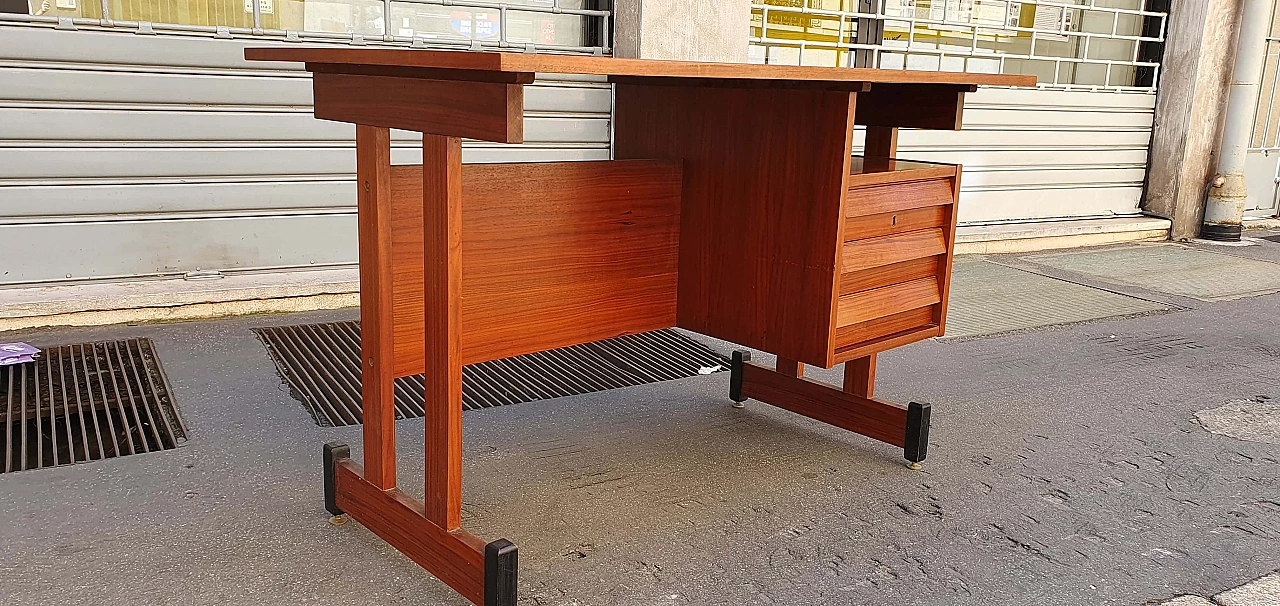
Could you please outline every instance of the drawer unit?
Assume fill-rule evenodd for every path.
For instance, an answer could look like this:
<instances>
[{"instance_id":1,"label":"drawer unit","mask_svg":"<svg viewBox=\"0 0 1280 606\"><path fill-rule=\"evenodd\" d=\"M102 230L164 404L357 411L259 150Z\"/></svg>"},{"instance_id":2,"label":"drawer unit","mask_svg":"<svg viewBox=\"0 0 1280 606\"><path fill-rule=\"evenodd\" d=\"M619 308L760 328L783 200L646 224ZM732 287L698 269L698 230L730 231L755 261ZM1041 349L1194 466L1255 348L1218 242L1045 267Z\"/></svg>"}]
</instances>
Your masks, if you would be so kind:
<instances>
[{"instance_id":1,"label":"drawer unit","mask_svg":"<svg viewBox=\"0 0 1280 606\"><path fill-rule=\"evenodd\" d=\"M843 213L831 340L831 363L838 363L941 334L945 320L945 310L955 232L955 205L960 173L958 166L908 161L854 157L848 178Z\"/></svg>"},{"instance_id":2,"label":"drawer unit","mask_svg":"<svg viewBox=\"0 0 1280 606\"><path fill-rule=\"evenodd\" d=\"M800 204L799 193L776 191L779 202L748 211L741 204L751 192L744 190L723 196L724 203L713 211L685 206L684 215L702 214L684 224L680 237L680 286L677 301L677 326L814 366L828 367L942 333L955 229L955 204L960 166L878 158L851 157L849 170L828 186L808 194L822 203ZM716 240L707 233L740 233L741 238ZM723 185L746 188L737 182Z\"/></svg>"}]
</instances>

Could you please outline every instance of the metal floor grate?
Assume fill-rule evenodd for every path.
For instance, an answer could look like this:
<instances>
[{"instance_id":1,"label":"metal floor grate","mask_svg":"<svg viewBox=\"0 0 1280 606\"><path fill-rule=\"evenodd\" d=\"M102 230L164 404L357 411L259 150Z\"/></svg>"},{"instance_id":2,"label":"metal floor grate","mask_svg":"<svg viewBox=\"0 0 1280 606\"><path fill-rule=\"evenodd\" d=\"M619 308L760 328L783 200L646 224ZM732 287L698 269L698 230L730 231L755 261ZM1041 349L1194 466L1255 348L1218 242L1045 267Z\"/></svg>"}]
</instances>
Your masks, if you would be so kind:
<instances>
[{"instance_id":1,"label":"metal floor grate","mask_svg":"<svg viewBox=\"0 0 1280 606\"><path fill-rule=\"evenodd\" d=\"M464 366L463 406L470 410L587 393L694 376L705 368L729 369L728 359L673 330L667 329ZM269 327L256 330L295 397L304 403L319 426L339 426L359 424L362 418L360 380L360 324L351 322ZM424 386L421 374L395 380L396 418L423 417Z\"/></svg>"},{"instance_id":2,"label":"metal floor grate","mask_svg":"<svg viewBox=\"0 0 1280 606\"><path fill-rule=\"evenodd\" d=\"M175 448L186 439L186 430L176 410L166 378L149 338L49 347L33 362L0 367L0 394L3 418L4 472L28 470Z\"/></svg>"}]
</instances>

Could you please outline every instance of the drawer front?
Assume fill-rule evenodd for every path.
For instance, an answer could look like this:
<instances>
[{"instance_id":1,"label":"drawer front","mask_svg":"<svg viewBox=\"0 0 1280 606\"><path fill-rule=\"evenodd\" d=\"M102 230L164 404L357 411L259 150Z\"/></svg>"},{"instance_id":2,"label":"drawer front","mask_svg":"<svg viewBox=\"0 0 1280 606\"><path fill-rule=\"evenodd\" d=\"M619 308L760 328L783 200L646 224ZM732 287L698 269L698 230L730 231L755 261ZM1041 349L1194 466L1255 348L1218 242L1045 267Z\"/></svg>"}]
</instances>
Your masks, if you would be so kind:
<instances>
[{"instance_id":1,"label":"drawer front","mask_svg":"<svg viewBox=\"0 0 1280 606\"><path fill-rule=\"evenodd\" d=\"M949 228L949 211L952 205L948 204L846 218L842 239L849 241L933 228Z\"/></svg>"},{"instance_id":2,"label":"drawer front","mask_svg":"<svg viewBox=\"0 0 1280 606\"><path fill-rule=\"evenodd\" d=\"M894 212L923 207L950 205L953 201L952 178L894 183L856 188L852 188L848 192L845 204L845 216L850 218Z\"/></svg>"},{"instance_id":3,"label":"drawer front","mask_svg":"<svg viewBox=\"0 0 1280 606\"><path fill-rule=\"evenodd\" d=\"M935 275L909 281L841 296L839 300L837 312L837 328L870 321L916 309L929 307L941 301L941 292L939 280Z\"/></svg>"},{"instance_id":4,"label":"drawer front","mask_svg":"<svg viewBox=\"0 0 1280 606\"><path fill-rule=\"evenodd\" d=\"M838 350L898 333L930 326L933 322L933 306L914 309L869 321L837 328L834 337L835 350Z\"/></svg>"},{"instance_id":5,"label":"drawer front","mask_svg":"<svg viewBox=\"0 0 1280 606\"><path fill-rule=\"evenodd\" d=\"M945 270L945 257L941 255L910 260L883 266L874 267L858 271L843 273L840 280L840 296L873 289L922 278L940 276Z\"/></svg>"},{"instance_id":6,"label":"drawer front","mask_svg":"<svg viewBox=\"0 0 1280 606\"><path fill-rule=\"evenodd\" d=\"M934 335L938 327L947 265L947 224L943 227L932 227L845 242L842 249L842 266L832 342L834 359L840 361L897 346ZM934 207L921 209L928 212L912 213L912 217L928 223L937 220L949 221L949 207Z\"/></svg>"},{"instance_id":7,"label":"drawer front","mask_svg":"<svg viewBox=\"0 0 1280 606\"><path fill-rule=\"evenodd\" d=\"M842 274L939 255L946 254L946 234L942 228L934 228L848 242L842 246Z\"/></svg>"}]
</instances>

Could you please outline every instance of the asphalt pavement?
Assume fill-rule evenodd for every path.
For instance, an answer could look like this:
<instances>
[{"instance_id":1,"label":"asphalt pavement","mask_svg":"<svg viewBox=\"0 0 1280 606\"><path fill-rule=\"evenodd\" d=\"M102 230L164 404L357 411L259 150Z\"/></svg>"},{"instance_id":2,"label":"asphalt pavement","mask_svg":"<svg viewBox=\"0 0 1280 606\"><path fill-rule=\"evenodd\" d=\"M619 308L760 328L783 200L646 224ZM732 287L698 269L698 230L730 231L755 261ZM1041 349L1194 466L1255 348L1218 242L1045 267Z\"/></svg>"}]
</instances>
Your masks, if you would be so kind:
<instances>
[{"instance_id":1,"label":"asphalt pavement","mask_svg":"<svg viewBox=\"0 0 1280 606\"><path fill-rule=\"evenodd\" d=\"M906 469L900 450L754 401L736 410L726 400L728 373L464 413L464 527L486 540L506 538L519 545L521 605L795 604L1140 605L1191 595L1211 598L1280 569L1280 445L1269 437L1280 392L1280 294L1205 300L1133 284L1114 271L1098 278L1018 255L976 259L1159 304L1159 309L1062 325L923 342L880 355L877 396L933 403L930 454L921 472ZM348 441L359 457L359 427L319 428L287 390L252 327L356 318L355 310L180 323L34 330L0 336L43 346L140 335L154 339L191 438L179 449L35 471L0 474L0 605L464 604L451 590L355 523L332 526L322 504L320 455L323 442ZM422 421L398 422L401 487L421 494ZM1280 242L1225 254L1269 262L1280 259ZM806 374L837 383L840 368ZM730 345L705 339L723 352Z\"/></svg>"}]
</instances>

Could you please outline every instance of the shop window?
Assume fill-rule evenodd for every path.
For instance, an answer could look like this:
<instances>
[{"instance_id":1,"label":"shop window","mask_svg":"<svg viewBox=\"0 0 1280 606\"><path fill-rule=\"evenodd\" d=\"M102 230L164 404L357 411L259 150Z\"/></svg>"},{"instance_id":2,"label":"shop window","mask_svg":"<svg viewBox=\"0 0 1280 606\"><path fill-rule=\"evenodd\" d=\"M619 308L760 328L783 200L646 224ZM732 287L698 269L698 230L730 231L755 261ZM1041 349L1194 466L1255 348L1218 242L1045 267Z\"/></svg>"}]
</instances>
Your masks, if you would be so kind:
<instances>
[{"instance_id":1,"label":"shop window","mask_svg":"<svg viewBox=\"0 0 1280 606\"><path fill-rule=\"evenodd\" d=\"M469 6L462 0L448 6L407 1L359 0L106 0L110 17L115 20L202 26L254 27L254 1L258 3L260 26L264 29L384 36L417 37L425 40L498 42L504 40L512 45L535 44L570 46L586 46L584 20L600 18L554 13L554 9L575 9L594 8L594 0L506 0L505 20L501 9ZM65 17L101 18L103 0L0 0L17 4L14 12L25 10L31 14Z\"/></svg>"},{"instance_id":2,"label":"shop window","mask_svg":"<svg viewBox=\"0 0 1280 606\"><path fill-rule=\"evenodd\" d=\"M881 68L1032 74L1045 83L1073 86L1121 87L1148 86L1138 81L1141 44L1153 40L1148 19L1164 20L1164 13L1147 13L1144 0L1070 0L1048 4L1007 0L753 0L751 60L772 63L840 66L853 65L851 53L876 54ZM858 34L859 27L881 29L882 40L875 49L859 48L875 40Z\"/></svg>"}]
</instances>

